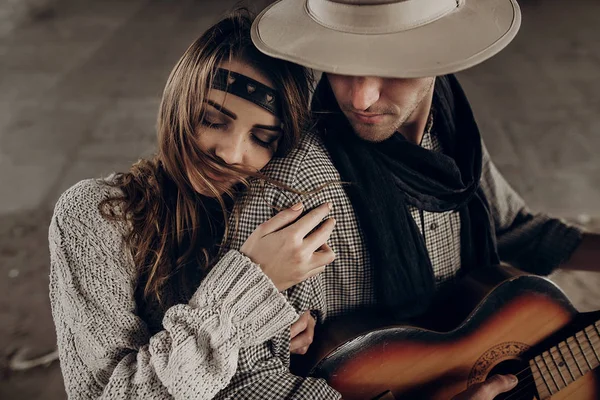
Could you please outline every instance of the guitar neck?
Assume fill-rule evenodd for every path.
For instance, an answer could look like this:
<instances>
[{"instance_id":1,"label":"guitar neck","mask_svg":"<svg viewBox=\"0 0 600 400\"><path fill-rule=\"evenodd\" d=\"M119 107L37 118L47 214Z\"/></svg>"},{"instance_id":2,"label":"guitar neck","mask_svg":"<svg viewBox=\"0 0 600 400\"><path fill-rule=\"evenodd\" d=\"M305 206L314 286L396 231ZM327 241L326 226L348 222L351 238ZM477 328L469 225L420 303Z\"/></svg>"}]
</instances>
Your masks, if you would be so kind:
<instances>
[{"instance_id":1,"label":"guitar neck","mask_svg":"<svg viewBox=\"0 0 600 400\"><path fill-rule=\"evenodd\" d=\"M533 358L529 362L535 383L541 398L548 398L557 393L573 382L600 365L600 320L583 329Z\"/></svg>"}]
</instances>

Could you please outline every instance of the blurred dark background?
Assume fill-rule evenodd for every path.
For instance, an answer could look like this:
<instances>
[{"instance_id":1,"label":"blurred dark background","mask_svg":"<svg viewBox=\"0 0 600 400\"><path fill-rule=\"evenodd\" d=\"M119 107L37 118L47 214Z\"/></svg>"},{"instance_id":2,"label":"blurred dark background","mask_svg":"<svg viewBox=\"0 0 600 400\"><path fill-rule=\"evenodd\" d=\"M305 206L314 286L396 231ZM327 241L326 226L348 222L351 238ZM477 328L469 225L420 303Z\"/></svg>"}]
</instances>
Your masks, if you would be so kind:
<instances>
[{"instance_id":1,"label":"blurred dark background","mask_svg":"<svg viewBox=\"0 0 600 400\"><path fill-rule=\"evenodd\" d=\"M55 336L49 308L47 230L53 207L59 194L79 180L125 169L138 158L152 154L155 144L154 122L162 88L174 63L193 39L238 2L223 0L0 0L0 399L41 399L56 400L65 398L58 362L54 360ZM597 0L522 0L523 26L516 40L503 53L459 76L469 96L488 147L500 170L534 210L552 213L596 231L600 228L600 4ZM553 277L581 310L600 309L600 274L560 272ZM269 0L246 2L255 10L261 10Z\"/></svg>"}]
</instances>

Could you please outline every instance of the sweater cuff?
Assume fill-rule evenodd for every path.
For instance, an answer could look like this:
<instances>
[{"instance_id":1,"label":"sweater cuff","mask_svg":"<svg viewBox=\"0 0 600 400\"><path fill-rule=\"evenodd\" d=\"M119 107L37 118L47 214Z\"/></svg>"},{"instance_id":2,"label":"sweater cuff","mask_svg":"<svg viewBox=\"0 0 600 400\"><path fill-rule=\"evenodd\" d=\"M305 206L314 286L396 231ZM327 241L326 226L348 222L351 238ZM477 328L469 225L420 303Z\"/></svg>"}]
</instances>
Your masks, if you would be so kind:
<instances>
[{"instance_id":1,"label":"sweater cuff","mask_svg":"<svg viewBox=\"0 0 600 400\"><path fill-rule=\"evenodd\" d=\"M220 310L221 317L232 321L233 325L239 329L244 346L259 344L272 338L282 330L290 326L299 316L294 308L278 290L270 279L265 275L260 267L238 251L229 250L212 269L202 282L188 304L194 308L215 307Z\"/></svg>"}]
</instances>

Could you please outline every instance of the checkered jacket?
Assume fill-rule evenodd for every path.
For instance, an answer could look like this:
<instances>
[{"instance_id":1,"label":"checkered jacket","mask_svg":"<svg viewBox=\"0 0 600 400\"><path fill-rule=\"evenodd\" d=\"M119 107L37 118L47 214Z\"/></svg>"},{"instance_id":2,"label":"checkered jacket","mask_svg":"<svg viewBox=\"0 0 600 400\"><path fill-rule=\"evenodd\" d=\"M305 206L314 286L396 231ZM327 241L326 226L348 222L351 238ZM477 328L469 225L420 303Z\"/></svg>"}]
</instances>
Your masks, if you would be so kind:
<instances>
[{"instance_id":1,"label":"checkered jacket","mask_svg":"<svg viewBox=\"0 0 600 400\"><path fill-rule=\"evenodd\" d=\"M324 273L287 290L288 299L298 312L313 310L319 323L336 316L350 312L362 306L375 304L371 261L363 239L361 228L348 197L341 185L330 185L313 195L301 196L264 183L256 183L249 190L244 200L237 204L243 204L237 229L230 244L231 248L239 249L256 227L276 214L277 209L285 208L302 200L307 211L325 202L333 202L332 216L336 219L336 226L328 243L336 255L336 260L326 268ZM581 232L556 219L530 213L522 200L497 170L484 149L482 188L489 202L495 225L500 255L503 260L533 272L547 273L567 259L580 241ZM339 399L340 395L322 379L296 377L289 372L290 329L262 344L241 350L237 371L229 386L217 395L216 399ZM267 175L302 192L308 192L329 182L339 182L341 179L318 135L310 133L304 136L299 146L288 157L275 159L263 170ZM412 208L411 212L425 240L439 286L452 281L460 268L460 220L457 212L431 213ZM424 137L422 145L432 151L442 151L434 132Z\"/></svg>"}]
</instances>

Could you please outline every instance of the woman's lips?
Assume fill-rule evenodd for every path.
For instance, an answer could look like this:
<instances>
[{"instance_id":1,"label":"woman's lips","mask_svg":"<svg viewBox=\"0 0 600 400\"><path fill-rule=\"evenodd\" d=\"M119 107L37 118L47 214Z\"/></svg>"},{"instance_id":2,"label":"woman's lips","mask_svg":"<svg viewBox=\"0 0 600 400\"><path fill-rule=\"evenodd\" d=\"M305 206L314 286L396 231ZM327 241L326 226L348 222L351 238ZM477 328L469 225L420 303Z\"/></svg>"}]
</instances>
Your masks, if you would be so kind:
<instances>
[{"instance_id":1,"label":"woman's lips","mask_svg":"<svg viewBox=\"0 0 600 400\"><path fill-rule=\"evenodd\" d=\"M232 179L230 178L228 179L227 177L220 175L218 175L207 170L206 175L209 179L213 181L222 183L223 182L227 182Z\"/></svg>"}]
</instances>

